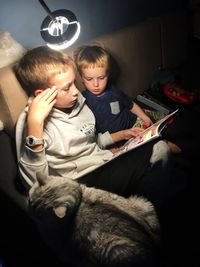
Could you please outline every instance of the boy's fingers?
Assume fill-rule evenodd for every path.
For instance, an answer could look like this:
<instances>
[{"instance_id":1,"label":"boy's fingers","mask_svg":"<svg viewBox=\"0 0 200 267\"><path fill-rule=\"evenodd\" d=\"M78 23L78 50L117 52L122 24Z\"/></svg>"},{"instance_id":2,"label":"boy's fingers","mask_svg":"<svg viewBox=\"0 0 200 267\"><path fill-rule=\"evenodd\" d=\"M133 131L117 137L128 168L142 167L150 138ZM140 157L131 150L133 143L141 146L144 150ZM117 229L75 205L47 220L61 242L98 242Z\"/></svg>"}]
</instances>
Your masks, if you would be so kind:
<instances>
[{"instance_id":1,"label":"boy's fingers","mask_svg":"<svg viewBox=\"0 0 200 267\"><path fill-rule=\"evenodd\" d=\"M56 101L55 97L50 103L51 109L53 107L56 102Z\"/></svg>"},{"instance_id":2,"label":"boy's fingers","mask_svg":"<svg viewBox=\"0 0 200 267\"><path fill-rule=\"evenodd\" d=\"M141 132L145 129L137 127L134 127L130 129L135 132L135 131L140 132Z\"/></svg>"},{"instance_id":3,"label":"boy's fingers","mask_svg":"<svg viewBox=\"0 0 200 267\"><path fill-rule=\"evenodd\" d=\"M50 102L56 97L57 93L57 88L55 87L53 88L49 88L45 90L38 95L38 98L42 100L43 99L45 101L50 101Z\"/></svg>"},{"instance_id":4,"label":"boy's fingers","mask_svg":"<svg viewBox=\"0 0 200 267\"><path fill-rule=\"evenodd\" d=\"M50 94L48 94L46 99L44 100L51 102L53 101L51 100L55 100L57 94L57 90L53 91L51 91Z\"/></svg>"},{"instance_id":5,"label":"boy's fingers","mask_svg":"<svg viewBox=\"0 0 200 267\"><path fill-rule=\"evenodd\" d=\"M48 95L50 95L56 92L57 92L57 90L56 86L51 87L53 88L48 88L40 92L42 93L38 94L38 95L40 98L44 97Z\"/></svg>"}]
</instances>

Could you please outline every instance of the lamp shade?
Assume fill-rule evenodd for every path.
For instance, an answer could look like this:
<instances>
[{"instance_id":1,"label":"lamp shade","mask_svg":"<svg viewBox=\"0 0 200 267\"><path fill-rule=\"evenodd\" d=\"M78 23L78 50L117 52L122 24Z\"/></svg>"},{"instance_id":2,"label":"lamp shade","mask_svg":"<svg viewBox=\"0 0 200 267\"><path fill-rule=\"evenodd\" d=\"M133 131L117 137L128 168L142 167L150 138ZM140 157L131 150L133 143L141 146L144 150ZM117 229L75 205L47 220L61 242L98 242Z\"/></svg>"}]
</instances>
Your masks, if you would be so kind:
<instances>
[{"instance_id":1,"label":"lamp shade","mask_svg":"<svg viewBox=\"0 0 200 267\"><path fill-rule=\"evenodd\" d=\"M48 15L44 20L41 25L41 27L40 32L42 37L47 44L47 45L53 49L59 50L64 49L68 47L74 43L77 39L80 33L80 23L78 22L74 13L69 10L64 9L60 9L53 12L51 12L51 16Z\"/></svg>"}]
</instances>

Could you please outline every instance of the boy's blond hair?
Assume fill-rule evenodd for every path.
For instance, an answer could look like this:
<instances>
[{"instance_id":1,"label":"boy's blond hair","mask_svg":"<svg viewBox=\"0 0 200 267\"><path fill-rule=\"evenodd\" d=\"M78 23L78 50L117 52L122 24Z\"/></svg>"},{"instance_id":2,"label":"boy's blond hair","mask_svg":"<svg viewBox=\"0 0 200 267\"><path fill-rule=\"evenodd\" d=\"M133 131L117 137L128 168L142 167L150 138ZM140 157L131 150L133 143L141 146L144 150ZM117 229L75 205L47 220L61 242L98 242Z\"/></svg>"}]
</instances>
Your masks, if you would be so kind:
<instances>
[{"instance_id":1,"label":"boy's blond hair","mask_svg":"<svg viewBox=\"0 0 200 267\"><path fill-rule=\"evenodd\" d=\"M76 69L75 63L72 58L64 52L58 51L53 50L46 46L39 46L32 49L28 50L25 54L15 66L14 68L16 75L22 86L26 92L29 96L33 94L36 89L45 89L48 85L50 77L51 79L55 75L66 72L71 66L75 71Z\"/></svg>"},{"instance_id":2,"label":"boy's blond hair","mask_svg":"<svg viewBox=\"0 0 200 267\"><path fill-rule=\"evenodd\" d=\"M93 67L93 68L98 67L102 67L106 68L106 73L109 74L110 70L110 56L108 52L102 47L97 45L84 45L86 46L82 46L76 49L74 53L74 59L78 70L80 75L82 75L82 71L83 69Z\"/></svg>"}]
</instances>

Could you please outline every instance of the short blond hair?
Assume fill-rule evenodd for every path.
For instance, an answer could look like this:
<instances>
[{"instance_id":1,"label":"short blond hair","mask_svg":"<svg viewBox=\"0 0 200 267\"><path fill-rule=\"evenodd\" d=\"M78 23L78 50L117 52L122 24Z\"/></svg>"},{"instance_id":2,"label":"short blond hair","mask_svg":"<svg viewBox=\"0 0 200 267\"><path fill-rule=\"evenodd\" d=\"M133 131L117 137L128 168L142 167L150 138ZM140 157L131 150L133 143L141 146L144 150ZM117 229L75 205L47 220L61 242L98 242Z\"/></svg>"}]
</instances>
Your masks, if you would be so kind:
<instances>
[{"instance_id":1,"label":"short blond hair","mask_svg":"<svg viewBox=\"0 0 200 267\"><path fill-rule=\"evenodd\" d=\"M82 70L86 68L93 67L102 67L106 68L106 73L109 74L110 70L110 56L108 52L102 47L97 45L85 45L76 49L73 56L74 56L74 60L76 64L79 74L82 75Z\"/></svg>"},{"instance_id":2,"label":"short blond hair","mask_svg":"<svg viewBox=\"0 0 200 267\"><path fill-rule=\"evenodd\" d=\"M49 79L58 74L66 72L71 66L76 72L76 67L74 62L72 58L64 52L53 50L46 46L39 46L32 49L28 50L25 54L15 66L14 68L16 75L22 86L28 95L32 95L36 89L45 89L49 82Z\"/></svg>"}]
</instances>

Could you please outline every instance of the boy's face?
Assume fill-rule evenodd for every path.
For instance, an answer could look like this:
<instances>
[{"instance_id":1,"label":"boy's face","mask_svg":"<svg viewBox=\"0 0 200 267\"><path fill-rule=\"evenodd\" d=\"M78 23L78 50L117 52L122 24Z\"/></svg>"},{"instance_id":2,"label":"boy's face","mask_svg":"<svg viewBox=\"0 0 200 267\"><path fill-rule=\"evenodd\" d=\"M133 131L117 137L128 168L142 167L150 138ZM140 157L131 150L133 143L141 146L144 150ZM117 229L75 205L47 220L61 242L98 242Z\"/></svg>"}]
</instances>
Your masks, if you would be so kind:
<instances>
[{"instance_id":1,"label":"boy's face","mask_svg":"<svg viewBox=\"0 0 200 267\"><path fill-rule=\"evenodd\" d=\"M95 95L98 96L102 95L107 85L108 77L106 70L106 68L102 67L90 67L82 70L82 80L87 90L88 90Z\"/></svg>"},{"instance_id":2,"label":"boy's face","mask_svg":"<svg viewBox=\"0 0 200 267\"><path fill-rule=\"evenodd\" d=\"M78 96L78 90L75 85L74 83L75 81L75 75L74 71L72 67L70 67L65 73L61 73L56 75L51 78L49 82L50 87L56 86L57 90L58 90L56 98L56 102L54 106L59 109L67 108L71 108L76 104Z\"/></svg>"}]
</instances>

